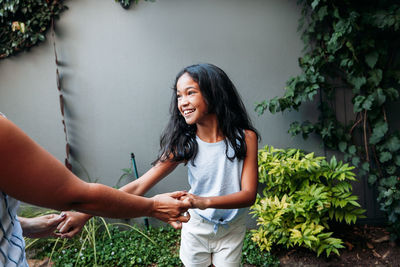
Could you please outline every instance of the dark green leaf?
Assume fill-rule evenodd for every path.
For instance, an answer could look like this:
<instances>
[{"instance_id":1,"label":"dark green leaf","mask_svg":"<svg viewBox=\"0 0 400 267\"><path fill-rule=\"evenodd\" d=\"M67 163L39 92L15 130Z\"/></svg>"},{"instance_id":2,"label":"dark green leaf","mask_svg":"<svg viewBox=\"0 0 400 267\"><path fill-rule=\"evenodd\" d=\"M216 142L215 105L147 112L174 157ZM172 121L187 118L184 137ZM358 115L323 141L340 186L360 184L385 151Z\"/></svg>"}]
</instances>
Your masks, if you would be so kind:
<instances>
[{"instance_id":1,"label":"dark green leaf","mask_svg":"<svg viewBox=\"0 0 400 267\"><path fill-rule=\"evenodd\" d=\"M373 126L372 133L369 142L371 144L377 144L383 137L387 132L388 130L388 126L386 122L382 120L374 125Z\"/></svg>"},{"instance_id":2,"label":"dark green leaf","mask_svg":"<svg viewBox=\"0 0 400 267\"><path fill-rule=\"evenodd\" d=\"M400 149L400 139L396 136L391 136L384 145L389 151L394 152Z\"/></svg>"},{"instance_id":3,"label":"dark green leaf","mask_svg":"<svg viewBox=\"0 0 400 267\"><path fill-rule=\"evenodd\" d=\"M353 145L351 145L348 149L349 154L354 155L356 152L356 147Z\"/></svg>"},{"instance_id":4,"label":"dark green leaf","mask_svg":"<svg viewBox=\"0 0 400 267\"><path fill-rule=\"evenodd\" d=\"M360 162L360 158L356 156L352 158L352 163L354 166L358 166Z\"/></svg>"},{"instance_id":5,"label":"dark green leaf","mask_svg":"<svg viewBox=\"0 0 400 267\"><path fill-rule=\"evenodd\" d=\"M347 147L347 143L342 141L343 142L340 142L338 146L340 151L343 152L345 152Z\"/></svg>"},{"instance_id":6,"label":"dark green leaf","mask_svg":"<svg viewBox=\"0 0 400 267\"><path fill-rule=\"evenodd\" d=\"M385 152L381 152L379 155L379 161L383 163L389 161L391 158L392 160L392 156L391 153L384 151Z\"/></svg>"},{"instance_id":7,"label":"dark green leaf","mask_svg":"<svg viewBox=\"0 0 400 267\"><path fill-rule=\"evenodd\" d=\"M365 57L365 61L370 68L373 69L375 66L378 60L379 56L378 52L375 51L371 53L366 55Z\"/></svg>"},{"instance_id":8,"label":"dark green leaf","mask_svg":"<svg viewBox=\"0 0 400 267\"><path fill-rule=\"evenodd\" d=\"M366 78L362 76L363 77L351 77L349 80L350 83L354 86L353 91L355 93L359 93L361 87L367 82Z\"/></svg>"},{"instance_id":9,"label":"dark green leaf","mask_svg":"<svg viewBox=\"0 0 400 267\"><path fill-rule=\"evenodd\" d=\"M369 75L368 81L372 83L374 86L378 86L382 79L382 76L383 74L381 69L374 69L369 72L370 76Z\"/></svg>"},{"instance_id":10,"label":"dark green leaf","mask_svg":"<svg viewBox=\"0 0 400 267\"><path fill-rule=\"evenodd\" d=\"M368 181L370 184L374 184L375 183L377 179L376 175L372 174L371 173L368 177Z\"/></svg>"}]
</instances>

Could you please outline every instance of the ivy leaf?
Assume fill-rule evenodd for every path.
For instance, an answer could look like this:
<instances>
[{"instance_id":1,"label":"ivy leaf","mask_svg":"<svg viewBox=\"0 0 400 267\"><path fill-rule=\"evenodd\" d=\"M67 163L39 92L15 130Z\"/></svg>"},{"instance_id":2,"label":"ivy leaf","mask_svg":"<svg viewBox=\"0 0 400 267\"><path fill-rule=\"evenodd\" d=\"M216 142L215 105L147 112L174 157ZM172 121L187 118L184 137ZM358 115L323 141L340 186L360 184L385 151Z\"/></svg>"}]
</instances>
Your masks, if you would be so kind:
<instances>
[{"instance_id":1,"label":"ivy leaf","mask_svg":"<svg viewBox=\"0 0 400 267\"><path fill-rule=\"evenodd\" d=\"M397 100L399 98L399 94L398 90L394 89L396 88L391 87L389 88L388 88L384 90L387 96L392 100Z\"/></svg>"},{"instance_id":2,"label":"ivy leaf","mask_svg":"<svg viewBox=\"0 0 400 267\"><path fill-rule=\"evenodd\" d=\"M362 77L352 77L348 79L348 82L354 87L352 92L356 94L360 92L360 88L365 84L366 84L367 81L365 77L361 76Z\"/></svg>"},{"instance_id":3,"label":"ivy leaf","mask_svg":"<svg viewBox=\"0 0 400 267\"><path fill-rule=\"evenodd\" d=\"M379 161L382 163L389 161L391 158L392 160L392 156L391 153L390 153L386 151L382 152L381 152L379 156Z\"/></svg>"},{"instance_id":4,"label":"ivy leaf","mask_svg":"<svg viewBox=\"0 0 400 267\"><path fill-rule=\"evenodd\" d=\"M396 171L397 169L395 165L390 165L390 166L386 168L386 172L391 175L393 175Z\"/></svg>"},{"instance_id":5,"label":"ivy leaf","mask_svg":"<svg viewBox=\"0 0 400 267\"><path fill-rule=\"evenodd\" d=\"M312 9L314 10L318 4L319 4L320 0L314 0L311 5Z\"/></svg>"},{"instance_id":6,"label":"ivy leaf","mask_svg":"<svg viewBox=\"0 0 400 267\"><path fill-rule=\"evenodd\" d=\"M354 166L358 166L360 162L360 158L356 156L352 158L352 163Z\"/></svg>"},{"instance_id":7,"label":"ivy leaf","mask_svg":"<svg viewBox=\"0 0 400 267\"><path fill-rule=\"evenodd\" d=\"M400 156L398 155L396 155L394 159L395 164L400 167Z\"/></svg>"},{"instance_id":8,"label":"ivy leaf","mask_svg":"<svg viewBox=\"0 0 400 267\"><path fill-rule=\"evenodd\" d=\"M376 101L378 106L380 106L386 102L386 96L383 92L382 88L378 88L374 93L373 96L375 100Z\"/></svg>"},{"instance_id":9,"label":"ivy leaf","mask_svg":"<svg viewBox=\"0 0 400 267\"><path fill-rule=\"evenodd\" d=\"M363 102L362 104L362 108L366 110L371 110L371 109L373 102L374 97L373 95L369 95Z\"/></svg>"},{"instance_id":10,"label":"ivy leaf","mask_svg":"<svg viewBox=\"0 0 400 267\"><path fill-rule=\"evenodd\" d=\"M361 168L367 172L369 171L370 165L368 162L364 162L361 167Z\"/></svg>"},{"instance_id":11,"label":"ivy leaf","mask_svg":"<svg viewBox=\"0 0 400 267\"><path fill-rule=\"evenodd\" d=\"M381 69L374 69L369 72L370 76L367 80L375 86L378 86L382 79L382 77L383 73Z\"/></svg>"},{"instance_id":12,"label":"ivy leaf","mask_svg":"<svg viewBox=\"0 0 400 267\"><path fill-rule=\"evenodd\" d=\"M370 144L377 144L383 137L387 132L388 130L388 124L384 121L380 121L373 126L373 130L369 141Z\"/></svg>"},{"instance_id":13,"label":"ivy leaf","mask_svg":"<svg viewBox=\"0 0 400 267\"><path fill-rule=\"evenodd\" d=\"M357 95L353 100L354 103L353 108L354 113L358 113L358 112L362 111L362 106L365 99L365 96L359 95Z\"/></svg>"},{"instance_id":14,"label":"ivy leaf","mask_svg":"<svg viewBox=\"0 0 400 267\"><path fill-rule=\"evenodd\" d=\"M345 152L347 147L347 143L342 141L341 141L338 146L340 151L343 152Z\"/></svg>"},{"instance_id":15,"label":"ivy leaf","mask_svg":"<svg viewBox=\"0 0 400 267\"><path fill-rule=\"evenodd\" d=\"M385 146L389 151L394 152L400 149L400 140L397 136L393 136L389 138L385 144Z\"/></svg>"},{"instance_id":16,"label":"ivy leaf","mask_svg":"<svg viewBox=\"0 0 400 267\"><path fill-rule=\"evenodd\" d=\"M356 147L353 145L351 145L348 149L349 154L354 155L356 152Z\"/></svg>"},{"instance_id":17,"label":"ivy leaf","mask_svg":"<svg viewBox=\"0 0 400 267\"><path fill-rule=\"evenodd\" d=\"M369 184L374 184L377 180L377 176L373 174L371 174L368 176L368 180Z\"/></svg>"},{"instance_id":18,"label":"ivy leaf","mask_svg":"<svg viewBox=\"0 0 400 267\"><path fill-rule=\"evenodd\" d=\"M324 7L319 8L318 14L317 12L320 21L322 21L325 16L328 15L328 7L326 6L322 6Z\"/></svg>"},{"instance_id":19,"label":"ivy leaf","mask_svg":"<svg viewBox=\"0 0 400 267\"><path fill-rule=\"evenodd\" d=\"M366 55L365 57L365 61L370 68L373 69L376 64L378 60L379 56L378 52L375 51L371 53Z\"/></svg>"}]
</instances>

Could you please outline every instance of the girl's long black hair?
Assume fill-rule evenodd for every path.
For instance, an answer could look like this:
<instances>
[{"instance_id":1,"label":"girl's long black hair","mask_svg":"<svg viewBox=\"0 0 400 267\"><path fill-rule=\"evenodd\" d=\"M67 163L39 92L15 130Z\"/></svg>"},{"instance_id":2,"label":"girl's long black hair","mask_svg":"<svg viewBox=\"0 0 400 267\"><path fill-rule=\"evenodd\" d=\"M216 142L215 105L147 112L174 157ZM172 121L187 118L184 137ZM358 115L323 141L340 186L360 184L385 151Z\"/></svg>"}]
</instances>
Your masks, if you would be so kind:
<instances>
[{"instance_id":1,"label":"girl's long black hair","mask_svg":"<svg viewBox=\"0 0 400 267\"><path fill-rule=\"evenodd\" d=\"M216 66L211 64L197 64L183 68L177 75L174 85L170 108L171 117L160 138L160 154L155 162L160 161L170 160L178 162L185 161L183 162L193 161L197 154L198 150L198 145L196 141L196 125L188 125L178 109L176 92L178 79L185 73L189 74L194 81L198 83L201 92L207 104L209 113L215 113L218 121L218 126L225 137L226 153L228 152L228 141L236 153L232 157L226 156L232 161L235 157L240 160L244 160L247 151L244 130L253 130L259 138L259 134L253 126L242 101L234 85L225 72Z\"/></svg>"}]
</instances>

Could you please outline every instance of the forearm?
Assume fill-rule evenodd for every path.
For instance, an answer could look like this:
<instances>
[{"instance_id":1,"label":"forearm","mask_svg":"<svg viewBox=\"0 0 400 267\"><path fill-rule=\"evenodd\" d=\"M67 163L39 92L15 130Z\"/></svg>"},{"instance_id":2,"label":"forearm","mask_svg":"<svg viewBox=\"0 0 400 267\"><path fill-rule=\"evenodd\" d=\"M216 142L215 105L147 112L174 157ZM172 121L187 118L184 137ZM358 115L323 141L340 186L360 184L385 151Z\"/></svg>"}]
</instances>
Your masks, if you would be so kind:
<instances>
[{"instance_id":1,"label":"forearm","mask_svg":"<svg viewBox=\"0 0 400 267\"><path fill-rule=\"evenodd\" d=\"M81 196L74 197L81 201L72 202L70 207L65 210L70 209L99 216L114 218L129 218L145 216L151 216L151 214L154 209L154 199L146 198L130 194L99 184L89 184L88 190ZM90 217L88 214L88 220Z\"/></svg>"},{"instance_id":2,"label":"forearm","mask_svg":"<svg viewBox=\"0 0 400 267\"><path fill-rule=\"evenodd\" d=\"M210 208L225 209L242 208L250 206L255 202L256 197L256 193L251 191L243 191L227 195L211 197L195 197L193 203L194 206L203 209Z\"/></svg>"},{"instance_id":3,"label":"forearm","mask_svg":"<svg viewBox=\"0 0 400 267\"><path fill-rule=\"evenodd\" d=\"M120 190L131 194L142 196L151 188L162 179L170 173L176 168L179 163L170 161L166 161L164 162L158 162L155 166L150 169L138 179L120 188Z\"/></svg>"},{"instance_id":4,"label":"forearm","mask_svg":"<svg viewBox=\"0 0 400 267\"><path fill-rule=\"evenodd\" d=\"M23 231L23 235L25 236L29 235L29 219L27 218L18 216L18 219L20 223L21 227Z\"/></svg>"}]
</instances>

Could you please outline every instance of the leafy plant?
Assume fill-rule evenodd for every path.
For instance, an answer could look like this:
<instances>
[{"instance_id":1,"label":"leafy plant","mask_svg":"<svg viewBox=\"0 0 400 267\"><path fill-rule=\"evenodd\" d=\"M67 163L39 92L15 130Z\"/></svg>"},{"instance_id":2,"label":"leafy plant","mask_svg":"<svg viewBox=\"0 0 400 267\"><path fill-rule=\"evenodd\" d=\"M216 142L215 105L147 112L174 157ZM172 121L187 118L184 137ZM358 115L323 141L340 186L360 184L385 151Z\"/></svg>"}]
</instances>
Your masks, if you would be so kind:
<instances>
[{"instance_id":1,"label":"leafy plant","mask_svg":"<svg viewBox=\"0 0 400 267\"><path fill-rule=\"evenodd\" d=\"M22 51L26 51L42 42L46 39L46 34L49 29L62 12L67 9L62 0L26 0L22 1L18 0L0 0L0 59L8 57ZM116 0L114 1L120 3L123 8L127 9L131 6L132 2L138 3L140 0ZM144 0L147 1L155 1L153 0Z\"/></svg>"},{"instance_id":2,"label":"leafy plant","mask_svg":"<svg viewBox=\"0 0 400 267\"><path fill-rule=\"evenodd\" d=\"M105 224L98 219L94 220L90 220L81 235L70 240L64 239L64 240L52 238L44 239L36 239L27 249L27 254L34 258L42 258L47 257L51 259L55 266L148 266L182 266L179 255L180 232L168 226L155 228L151 227L147 230L142 229L136 226L132 226L124 224ZM256 266L278 266L279 263L277 259L269 253L265 252L261 252L257 245L252 241L250 233L247 233L244 242L242 264L252 264Z\"/></svg>"},{"instance_id":3,"label":"leafy plant","mask_svg":"<svg viewBox=\"0 0 400 267\"><path fill-rule=\"evenodd\" d=\"M343 247L341 239L332 237L333 233L328 231L330 227L329 223L333 221L344 222L348 224L355 223L357 219L363 216L364 211L357 202L358 197L352 194L352 187L349 181L355 181L355 175L352 171L354 167L336 161L335 157L331 158L330 162L326 161L324 157L315 157L313 153L307 154L298 149L277 149L267 146L258 152L259 182L264 184L263 196L258 195L256 202L251 208L251 213L257 217L258 229L252 230L254 241L264 250L270 251L273 245L283 245L287 247L302 246L317 252L318 257L324 251L328 257L332 252L339 254L339 249Z\"/></svg>"},{"instance_id":4,"label":"leafy plant","mask_svg":"<svg viewBox=\"0 0 400 267\"><path fill-rule=\"evenodd\" d=\"M268 110L273 113L289 110L298 110L302 103L313 100L318 96L320 115L317 122L293 122L290 126L289 132L294 135L300 134L305 138L314 133L321 137L326 148L342 152L345 160L358 167L360 176L367 175L369 183L377 186L379 193L378 199L382 210L386 212L389 223L392 227L394 237L400 237L400 178L400 156L397 155L400 149L400 133L394 130L390 118L396 116L387 107L399 100L400 78L400 59L398 47L400 47L400 3L396 0L372 1L338 1L316 0L299 0L298 2L302 7L302 14L299 28L303 30L302 36L305 46L305 55L298 60L303 73L288 80L284 97L276 97L258 104L256 110L261 114ZM354 120L344 121L338 118L335 108L337 90L343 90L345 95L352 99Z\"/></svg>"},{"instance_id":5,"label":"leafy plant","mask_svg":"<svg viewBox=\"0 0 400 267\"><path fill-rule=\"evenodd\" d=\"M35 258L49 257L55 266L150 266L155 263L159 266L179 266L181 265L176 247L179 240L179 232L170 227L151 228L147 231L135 226L117 223L111 224L107 224L100 218L92 218L88 222L80 235L70 240L66 240L52 238L46 239L36 239L36 242L27 248L29 254L33 254Z\"/></svg>"},{"instance_id":6,"label":"leafy plant","mask_svg":"<svg viewBox=\"0 0 400 267\"><path fill-rule=\"evenodd\" d=\"M264 251L261 251L259 247L252 239L252 234L248 231L245 236L243 247L242 256L242 265L245 264L250 264L259 267L278 267L280 263L278 259L274 256L268 252Z\"/></svg>"},{"instance_id":7,"label":"leafy plant","mask_svg":"<svg viewBox=\"0 0 400 267\"><path fill-rule=\"evenodd\" d=\"M45 41L45 34L51 26L52 20L58 18L59 16L66 8L62 1L28 0L23 1L17 0L6 0L0 2L0 59L7 57L21 51L27 50L31 47Z\"/></svg>"}]
</instances>

